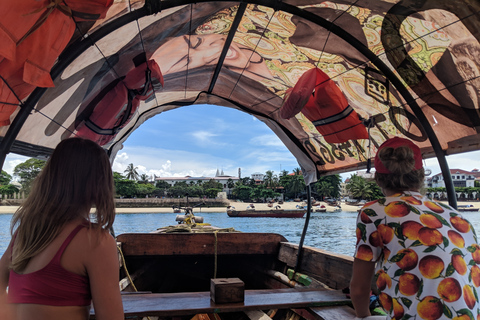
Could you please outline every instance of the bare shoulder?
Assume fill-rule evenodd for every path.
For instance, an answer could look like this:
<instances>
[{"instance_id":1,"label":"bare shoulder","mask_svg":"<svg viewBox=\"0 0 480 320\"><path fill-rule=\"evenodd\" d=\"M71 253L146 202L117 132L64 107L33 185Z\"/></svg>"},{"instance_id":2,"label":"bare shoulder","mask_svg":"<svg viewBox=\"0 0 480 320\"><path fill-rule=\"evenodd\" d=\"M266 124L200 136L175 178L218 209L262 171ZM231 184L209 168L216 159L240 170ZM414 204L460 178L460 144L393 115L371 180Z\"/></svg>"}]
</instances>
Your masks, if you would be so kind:
<instances>
[{"instance_id":1,"label":"bare shoulder","mask_svg":"<svg viewBox=\"0 0 480 320\"><path fill-rule=\"evenodd\" d=\"M85 228L84 235L86 238L86 242L90 250L102 250L107 249L111 250L112 247L116 249L116 241L114 238L107 230L99 228Z\"/></svg>"}]
</instances>

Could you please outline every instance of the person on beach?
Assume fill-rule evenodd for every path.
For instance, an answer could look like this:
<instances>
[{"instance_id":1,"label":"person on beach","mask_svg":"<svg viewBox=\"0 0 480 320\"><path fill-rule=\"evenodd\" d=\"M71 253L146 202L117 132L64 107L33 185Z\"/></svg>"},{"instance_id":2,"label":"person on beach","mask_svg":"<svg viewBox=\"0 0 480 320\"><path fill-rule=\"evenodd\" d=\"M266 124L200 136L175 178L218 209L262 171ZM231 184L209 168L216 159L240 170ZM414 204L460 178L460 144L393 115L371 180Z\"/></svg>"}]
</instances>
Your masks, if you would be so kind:
<instances>
[{"instance_id":1,"label":"person on beach","mask_svg":"<svg viewBox=\"0 0 480 320\"><path fill-rule=\"evenodd\" d=\"M372 280L375 280L379 300L389 319L477 319L480 312L478 287L480 286L480 247L473 227L459 212L447 205L430 200L419 192L424 182L424 172L421 151L411 140L395 137L384 142L379 148L375 158L375 180L386 197L366 204L359 212L356 232L357 240L350 291L357 318L369 319L370 313L369 308Z\"/></svg>"},{"instance_id":2,"label":"person on beach","mask_svg":"<svg viewBox=\"0 0 480 320\"><path fill-rule=\"evenodd\" d=\"M14 214L11 223L12 240L0 261L0 319L58 319L81 320L89 319L89 313L92 300L97 319L124 319L122 302L118 284L119 276L119 266L115 239L106 231L112 226L115 216L113 177L108 156L102 148L92 141L79 138L71 138L60 142L35 181L30 195ZM96 208L95 214L89 215L92 205Z\"/></svg>"}]
</instances>

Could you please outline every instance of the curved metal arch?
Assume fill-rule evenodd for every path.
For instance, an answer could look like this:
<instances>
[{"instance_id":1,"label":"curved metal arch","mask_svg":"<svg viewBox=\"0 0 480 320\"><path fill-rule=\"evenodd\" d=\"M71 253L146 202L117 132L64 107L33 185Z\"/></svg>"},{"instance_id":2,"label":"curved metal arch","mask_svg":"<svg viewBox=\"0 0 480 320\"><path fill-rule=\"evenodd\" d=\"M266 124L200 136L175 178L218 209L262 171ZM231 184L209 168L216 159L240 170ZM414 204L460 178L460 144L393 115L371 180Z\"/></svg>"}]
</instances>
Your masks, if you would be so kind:
<instances>
[{"instance_id":1,"label":"curved metal arch","mask_svg":"<svg viewBox=\"0 0 480 320\"><path fill-rule=\"evenodd\" d=\"M345 41L361 53L386 76L407 102L426 132L440 165L445 180L450 205L456 207L456 198L454 194L454 189L445 155L437 137L425 115L409 91L397 77L377 55L359 41L344 30L331 22L316 15L292 5L275 0L248 0L240 3L256 4L287 12L310 21L328 30ZM71 44L60 56L56 65L52 68L51 75L53 80L77 57L96 41L102 38L123 25L147 15L154 13L149 10L153 7L146 4L155 4L157 8L166 9L192 3L207 2L212 0L147 0L144 7L127 14L109 23L85 38L80 39ZM2 167L6 156L9 152L21 128L35 105L46 90L45 88L36 88L29 97L13 121L0 145L0 163ZM225 2L239 3L239 1L225 0Z\"/></svg>"}]
</instances>

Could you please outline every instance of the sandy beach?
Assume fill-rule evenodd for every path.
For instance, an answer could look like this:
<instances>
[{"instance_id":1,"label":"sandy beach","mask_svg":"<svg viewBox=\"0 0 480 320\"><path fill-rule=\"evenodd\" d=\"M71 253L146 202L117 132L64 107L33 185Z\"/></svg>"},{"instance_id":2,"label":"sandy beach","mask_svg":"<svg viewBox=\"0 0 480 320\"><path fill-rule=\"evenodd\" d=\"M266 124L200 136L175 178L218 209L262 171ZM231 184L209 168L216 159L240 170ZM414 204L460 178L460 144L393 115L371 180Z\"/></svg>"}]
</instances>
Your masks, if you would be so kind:
<instances>
[{"instance_id":1,"label":"sandy beach","mask_svg":"<svg viewBox=\"0 0 480 320\"><path fill-rule=\"evenodd\" d=\"M172 207L151 207L147 208L143 207L141 208L117 208L116 213L172 213ZM202 207L193 208L194 213L209 212L226 212L227 208L225 207L207 207ZM295 209L297 205L302 206L307 204L304 202L284 202L281 206L282 209ZM0 214L13 214L17 210L18 206L0 206ZM245 210L250 203L246 202L232 202L229 204L237 210ZM347 205L343 203L341 205L342 211L349 212L357 212L360 206ZM265 203L254 203L256 210L267 210L272 209ZM480 202L465 202L459 201L457 205L472 205L476 208L480 208ZM327 209L327 212L334 212L335 207L328 205L324 202L320 202L320 205L324 205ZM449 203L445 201L440 201L446 204Z\"/></svg>"}]
</instances>

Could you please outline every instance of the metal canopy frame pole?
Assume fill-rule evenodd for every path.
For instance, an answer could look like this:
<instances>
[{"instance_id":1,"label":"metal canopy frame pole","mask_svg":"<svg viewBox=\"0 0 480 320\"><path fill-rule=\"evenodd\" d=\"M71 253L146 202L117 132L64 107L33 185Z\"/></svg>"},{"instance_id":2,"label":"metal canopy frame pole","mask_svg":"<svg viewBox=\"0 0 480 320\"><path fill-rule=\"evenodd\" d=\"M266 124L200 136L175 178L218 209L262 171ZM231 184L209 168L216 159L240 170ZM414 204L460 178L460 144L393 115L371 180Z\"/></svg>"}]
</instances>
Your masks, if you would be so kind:
<instances>
[{"instance_id":1,"label":"metal canopy frame pole","mask_svg":"<svg viewBox=\"0 0 480 320\"><path fill-rule=\"evenodd\" d=\"M311 184L310 184L306 186L306 191L308 199L307 202L307 210L305 222L301 237L298 248L298 251L296 263L294 270L294 273L296 273L303 257L303 246L309 223L311 214Z\"/></svg>"}]
</instances>

